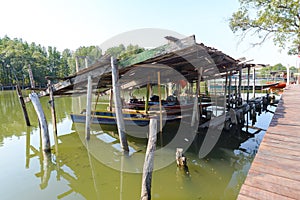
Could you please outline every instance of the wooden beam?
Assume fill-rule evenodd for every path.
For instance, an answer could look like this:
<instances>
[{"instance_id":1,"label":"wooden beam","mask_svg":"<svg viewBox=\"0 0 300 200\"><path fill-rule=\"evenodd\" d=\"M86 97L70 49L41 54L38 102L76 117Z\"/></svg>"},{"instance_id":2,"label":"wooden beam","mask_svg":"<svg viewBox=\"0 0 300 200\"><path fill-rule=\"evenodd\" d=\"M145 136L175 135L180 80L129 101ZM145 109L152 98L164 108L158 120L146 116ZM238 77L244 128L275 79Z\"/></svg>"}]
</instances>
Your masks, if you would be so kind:
<instances>
[{"instance_id":1,"label":"wooden beam","mask_svg":"<svg viewBox=\"0 0 300 200\"><path fill-rule=\"evenodd\" d=\"M91 111L92 95L92 80L91 76L88 76L88 80L87 95L87 99L86 112L86 116L85 133L86 139L89 140L90 138L90 128L91 120L90 122L91 118Z\"/></svg>"},{"instance_id":2,"label":"wooden beam","mask_svg":"<svg viewBox=\"0 0 300 200\"><path fill-rule=\"evenodd\" d=\"M152 119L154 118L150 119L149 132L149 136L145 158L143 169L142 183L141 196L140 200L150 200L151 198L151 188L152 176L154 161L154 153L156 148L157 132L157 119Z\"/></svg>"},{"instance_id":3,"label":"wooden beam","mask_svg":"<svg viewBox=\"0 0 300 200\"><path fill-rule=\"evenodd\" d=\"M118 65L115 64L115 61L113 57L111 57L112 76L113 90L114 103L115 107L116 117L117 125L120 141L121 146L123 151L125 152L129 152L129 149L126 136L124 121L122 111L122 103L120 95L120 87L119 80Z\"/></svg>"},{"instance_id":4,"label":"wooden beam","mask_svg":"<svg viewBox=\"0 0 300 200\"><path fill-rule=\"evenodd\" d=\"M51 150L50 145L49 133L48 130L48 126L46 118L42 107L40 103L38 95L34 92L30 94L29 97L34 107L38 117L41 128L41 135L42 147L43 151L48 152L52 151Z\"/></svg>"}]
</instances>

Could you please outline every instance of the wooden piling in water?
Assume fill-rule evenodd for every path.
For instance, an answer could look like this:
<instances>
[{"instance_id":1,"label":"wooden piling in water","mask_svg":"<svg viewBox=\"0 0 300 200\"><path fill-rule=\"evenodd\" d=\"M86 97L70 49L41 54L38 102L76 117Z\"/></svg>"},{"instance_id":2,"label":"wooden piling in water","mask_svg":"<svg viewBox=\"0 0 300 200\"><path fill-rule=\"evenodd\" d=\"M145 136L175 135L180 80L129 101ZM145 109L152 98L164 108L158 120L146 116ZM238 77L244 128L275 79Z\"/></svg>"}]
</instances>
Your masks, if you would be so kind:
<instances>
[{"instance_id":1,"label":"wooden piling in water","mask_svg":"<svg viewBox=\"0 0 300 200\"><path fill-rule=\"evenodd\" d=\"M141 200L150 200L151 198L151 187L152 175L154 160L154 153L156 148L157 132L157 119L150 119L149 132L149 137L147 147L143 169L142 183L141 196Z\"/></svg>"},{"instance_id":2,"label":"wooden piling in water","mask_svg":"<svg viewBox=\"0 0 300 200\"><path fill-rule=\"evenodd\" d=\"M115 63L115 61L113 57L111 57L112 77L113 92L113 96L115 108L117 125L120 142L122 149L125 152L129 152L129 149L126 135L124 121L122 113L122 105L119 87L120 89L119 78L118 67Z\"/></svg>"},{"instance_id":3,"label":"wooden piling in water","mask_svg":"<svg viewBox=\"0 0 300 200\"><path fill-rule=\"evenodd\" d=\"M34 107L38 117L41 129L41 130L42 150L46 152L50 152L51 151L50 146L50 141L49 137L48 126L46 118L44 112L40 103L38 95L34 92L30 94L29 97Z\"/></svg>"},{"instance_id":4,"label":"wooden piling in water","mask_svg":"<svg viewBox=\"0 0 300 200\"><path fill-rule=\"evenodd\" d=\"M58 154L58 145L57 130L56 113L55 109L55 105L53 92L53 88L51 80L48 80L48 87L50 99L50 104L52 120L53 130L53 134L55 143L55 147L56 155Z\"/></svg>"},{"instance_id":5,"label":"wooden piling in water","mask_svg":"<svg viewBox=\"0 0 300 200\"><path fill-rule=\"evenodd\" d=\"M90 138L90 127L91 121L90 123L91 117L91 111L92 95L92 79L90 74L88 77L87 95L86 114L86 121L85 132L86 140L89 140Z\"/></svg>"},{"instance_id":6,"label":"wooden piling in water","mask_svg":"<svg viewBox=\"0 0 300 200\"><path fill-rule=\"evenodd\" d=\"M23 97L22 94L21 90L18 84L16 85L16 89L19 99L19 101L21 105L23 113L26 123L27 126L30 126L31 125L30 122L26 107L26 105Z\"/></svg>"}]
</instances>

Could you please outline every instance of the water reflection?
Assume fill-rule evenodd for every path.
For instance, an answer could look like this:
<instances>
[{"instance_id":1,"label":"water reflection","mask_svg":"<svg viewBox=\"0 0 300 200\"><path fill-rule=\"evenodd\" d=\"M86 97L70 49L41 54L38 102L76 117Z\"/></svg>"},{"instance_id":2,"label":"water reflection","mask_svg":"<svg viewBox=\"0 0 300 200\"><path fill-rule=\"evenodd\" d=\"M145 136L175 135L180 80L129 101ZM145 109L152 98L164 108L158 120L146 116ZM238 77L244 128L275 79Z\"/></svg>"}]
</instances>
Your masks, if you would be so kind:
<instances>
[{"instance_id":1,"label":"water reflection","mask_svg":"<svg viewBox=\"0 0 300 200\"><path fill-rule=\"evenodd\" d=\"M71 111L71 101L70 97L56 98L56 103L58 126L58 152L52 151L52 155L45 155L41 149L38 125L35 114L29 103L28 106L29 117L33 126L27 128L15 93L8 92L0 94L1 102L0 113L1 117L0 138L0 156L1 160L0 167L2 180L9 180L5 183L0 183L0 193L4 194L0 199L125 199L139 199L142 173L130 173L113 169L108 163L103 163L96 158L101 154L111 158L108 162L113 162L121 168L136 167L136 172L141 172L139 166L143 165L135 158L140 156L143 163L146 142L142 140L135 140L130 137L130 145L137 151L130 157L124 157L111 145L117 142L102 135L101 141L98 136L104 133L116 138L115 132L100 132L95 129L89 144L85 144L81 138L83 133L73 127L69 115ZM238 127L228 132L223 132L216 146L210 154L203 159L199 159L195 146L185 153L188 159L188 174L183 170L177 168L175 161L175 150L169 150L174 162L160 170L154 171L152 179L152 199L235 199L250 167L253 158L267 128L272 115L272 112L264 112L258 118L258 122L241 132L238 131ZM47 98L43 98L42 102L47 119L51 119L51 114L47 104ZM15 193L15 188L22 188L22 192ZM273 106L267 109L274 111ZM50 134L52 126L49 122ZM163 159L158 156L154 159Z\"/></svg>"}]
</instances>

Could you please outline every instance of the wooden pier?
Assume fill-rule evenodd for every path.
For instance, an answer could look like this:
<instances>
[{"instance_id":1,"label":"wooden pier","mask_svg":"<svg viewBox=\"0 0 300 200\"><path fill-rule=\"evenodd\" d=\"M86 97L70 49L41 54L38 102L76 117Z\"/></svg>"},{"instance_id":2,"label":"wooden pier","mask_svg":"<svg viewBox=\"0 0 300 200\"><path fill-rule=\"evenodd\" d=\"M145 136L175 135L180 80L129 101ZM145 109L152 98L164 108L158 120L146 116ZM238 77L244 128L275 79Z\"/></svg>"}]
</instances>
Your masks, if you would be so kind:
<instances>
[{"instance_id":1,"label":"wooden pier","mask_svg":"<svg viewBox=\"0 0 300 200\"><path fill-rule=\"evenodd\" d=\"M268 129L264 137L250 169L247 177L240 191L238 198L239 200L258 199L300 199L300 117L300 85L290 85L284 92Z\"/></svg>"}]
</instances>

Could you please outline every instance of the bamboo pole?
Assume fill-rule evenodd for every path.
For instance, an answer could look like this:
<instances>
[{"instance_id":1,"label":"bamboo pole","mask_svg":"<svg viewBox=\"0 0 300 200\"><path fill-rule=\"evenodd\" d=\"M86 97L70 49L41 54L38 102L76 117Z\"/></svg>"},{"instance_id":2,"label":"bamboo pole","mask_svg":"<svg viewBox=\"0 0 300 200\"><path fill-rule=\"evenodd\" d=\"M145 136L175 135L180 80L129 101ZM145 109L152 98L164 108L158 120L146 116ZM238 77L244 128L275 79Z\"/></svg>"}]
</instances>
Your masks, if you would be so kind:
<instances>
[{"instance_id":1,"label":"bamboo pole","mask_svg":"<svg viewBox=\"0 0 300 200\"><path fill-rule=\"evenodd\" d=\"M153 119L150 119L149 133L149 137L147 147L143 169L142 183L141 196L141 200L150 200L151 198L151 188L152 174L154 162L154 153L156 148L157 132L157 120L152 118Z\"/></svg>"},{"instance_id":2,"label":"bamboo pole","mask_svg":"<svg viewBox=\"0 0 300 200\"><path fill-rule=\"evenodd\" d=\"M30 80L31 88L35 88L35 83L32 71L31 66L29 63L28 67L28 71Z\"/></svg>"},{"instance_id":3,"label":"bamboo pole","mask_svg":"<svg viewBox=\"0 0 300 200\"><path fill-rule=\"evenodd\" d=\"M53 91L53 87L51 81L52 80L48 80L48 87L50 99L50 104L52 120L53 130L53 134L55 143L56 157L58 154L58 145L57 130L56 115L54 99Z\"/></svg>"},{"instance_id":4,"label":"bamboo pole","mask_svg":"<svg viewBox=\"0 0 300 200\"><path fill-rule=\"evenodd\" d=\"M26 105L24 99L22 95L22 92L19 85L18 84L16 85L16 89L19 99L19 101L21 105L23 113L26 123L27 126L30 126L31 125L30 122L26 107Z\"/></svg>"},{"instance_id":5,"label":"bamboo pole","mask_svg":"<svg viewBox=\"0 0 300 200\"><path fill-rule=\"evenodd\" d=\"M120 88L119 82L119 78L118 67L115 63L115 61L113 57L111 57L112 77L113 91L113 95L115 108L117 125L120 141L121 146L123 151L125 152L129 152L129 151L126 134L125 129L124 121L122 111L122 105L119 88Z\"/></svg>"},{"instance_id":6,"label":"bamboo pole","mask_svg":"<svg viewBox=\"0 0 300 200\"><path fill-rule=\"evenodd\" d=\"M91 111L92 95L92 79L90 74L88 77L87 95L86 114L86 118L85 131L86 140L89 140L90 138L90 132L91 116Z\"/></svg>"},{"instance_id":7,"label":"bamboo pole","mask_svg":"<svg viewBox=\"0 0 300 200\"><path fill-rule=\"evenodd\" d=\"M46 152L50 152L51 151L50 146L50 141L49 137L48 126L44 112L40 103L38 95L34 92L29 95L29 96L37 114L39 121L41 129L41 130L42 150Z\"/></svg>"}]
</instances>

